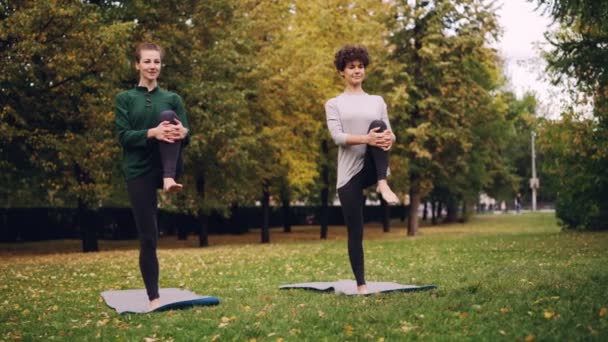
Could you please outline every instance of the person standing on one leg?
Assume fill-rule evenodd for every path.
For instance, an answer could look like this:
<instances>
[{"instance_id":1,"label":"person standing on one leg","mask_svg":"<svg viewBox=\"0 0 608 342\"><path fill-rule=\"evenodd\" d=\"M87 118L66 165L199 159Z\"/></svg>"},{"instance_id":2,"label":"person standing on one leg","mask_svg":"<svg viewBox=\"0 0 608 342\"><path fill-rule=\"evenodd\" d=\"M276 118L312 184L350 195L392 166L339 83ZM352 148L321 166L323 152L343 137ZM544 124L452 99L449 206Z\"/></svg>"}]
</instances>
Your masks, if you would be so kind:
<instances>
[{"instance_id":1,"label":"person standing on one leg","mask_svg":"<svg viewBox=\"0 0 608 342\"><path fill-rule=\"evenodd\" d=\"M376 189L389 204L397 204L399 200L387 183L388 163L388 152L395 140L395 136L391 131L386 104L381 96L367 94L362 87L369 58L367 50L360 45L346 45L335 54L334 64L345 82L345 90L340 95L327 101L325 108L328 128L335 143L339 145L337 179L337 189L348 233L348 253L352 269L356 279L358 294L367 294L367 288L364 274L363 235L363 213L364 199L363 190L372 185L377 184Z\"/></svg>"},{"instance_id":2,"label":"person standing on one leg","mask_svg":"<svg viewBox=\"0 0 608 342\"><path fill-rule=\"evenodd\" d=\"M175 181L183 170L182 149L188 144L189 134L187 117L182 100L177 94L160 89L157 82L161 70L162 50L158 45L151 43L142 43L137 46L135 53L135 67L139 74L139 82L137 87L120 93L115 97L115 126L118 139L123 149L122 171L126 179L128 194L139 235L140 243L139 265L149 299L150 310L159 306L159 266L156 252L158 232L157 215L157 188L161 188L166 192L180 191L183 186Z\"/></svg>"}]
</instances>

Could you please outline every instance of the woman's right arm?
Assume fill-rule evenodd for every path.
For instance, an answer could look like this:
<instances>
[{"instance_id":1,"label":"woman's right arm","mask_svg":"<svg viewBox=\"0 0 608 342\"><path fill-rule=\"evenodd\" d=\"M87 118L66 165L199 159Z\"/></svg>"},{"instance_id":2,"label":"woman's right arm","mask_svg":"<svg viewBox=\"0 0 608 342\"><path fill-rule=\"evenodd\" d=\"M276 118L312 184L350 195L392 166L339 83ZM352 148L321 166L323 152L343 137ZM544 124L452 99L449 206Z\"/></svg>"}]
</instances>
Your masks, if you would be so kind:
<instances>
[{"instance_id":1,"label":"woman's right arm","mask_svg":"<svg viewBox=\"0 0 608 342\"><path fill-rule=\"evenodd\" d=\"M127 95L123 93L116 96L115 101L115 129L120 144L124 147L143 147L147 145L148 135L149 134L148 129L134 129L131 125L129 119L129 100Z\"/></svg>"},{"instance_id":2,"label":"woman's right arm","mask_svg":"<svg viewBox=\"0 0 608 342\"><path fill-rule=\"evenodd\" d=\"M378 129L371 130L368 134L364 135L347 134L343 130L339 115L339 111L335 99L331 99L325 104L327 125L331 135L335 143L342 146L351 145L368 144L372 146L377 146L382 143L384 134L376 132Z\"/></svg>"},{"instance_id":3,"label":"woman's right arm","mask_svg":"<svg viewBox=\"0 0 608 342\"><path fill-rule=\"evenodd\" d=\"M126 94L119 94L115 100L115 127L119 142L124 147L143 147L147 145L148 139L156 139L170 142L174 142L165 137L164 130L169 131L169 126L164 129L168 122L161 123L156 127L148 129L136 129L131 126L129 119L130 112L129 105L130 101Z\"/></svg>"}]
</instances>

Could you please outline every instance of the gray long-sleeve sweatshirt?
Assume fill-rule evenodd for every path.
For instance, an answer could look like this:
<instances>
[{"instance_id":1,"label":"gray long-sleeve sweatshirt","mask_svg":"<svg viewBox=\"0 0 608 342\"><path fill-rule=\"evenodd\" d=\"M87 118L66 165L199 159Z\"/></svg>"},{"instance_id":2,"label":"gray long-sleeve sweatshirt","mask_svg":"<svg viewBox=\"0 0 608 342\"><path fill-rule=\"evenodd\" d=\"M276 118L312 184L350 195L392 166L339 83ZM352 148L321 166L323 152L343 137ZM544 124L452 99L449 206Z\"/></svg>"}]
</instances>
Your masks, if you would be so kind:
<instances>
[{"instance_id":1,"label":"gray long-sleeve sweatshirt","mask_svg":"<svg viewBox=\"0 0 608 342\"><path fill-rule=\"evenodd\" d=\"M337 181L337 189L343 186L363 168L365 154L367 145L363 144L353 145L347 145L346 140L347 135L364 135L368 133L368 129L372 121L377 120L381 120L385 122L389 130L392 131L388 117L386 104L381 96L364 93L360 94L349 94L343 93L327 101L325 105L327 125L333 139L339 147L338 158Z\"/></svg>"}]
</instances>

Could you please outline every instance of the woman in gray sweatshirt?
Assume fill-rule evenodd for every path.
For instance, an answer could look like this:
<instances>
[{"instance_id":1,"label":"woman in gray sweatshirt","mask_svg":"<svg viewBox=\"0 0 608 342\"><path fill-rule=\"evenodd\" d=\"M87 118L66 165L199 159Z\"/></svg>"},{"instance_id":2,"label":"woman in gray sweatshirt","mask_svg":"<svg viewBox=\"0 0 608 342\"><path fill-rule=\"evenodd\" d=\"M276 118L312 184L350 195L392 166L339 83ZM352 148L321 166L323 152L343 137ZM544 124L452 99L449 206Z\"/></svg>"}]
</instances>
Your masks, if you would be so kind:
<instances>
[{"instance_id":1,"label":"woman in gray sweatshirt","mask_svg":"<svg viewBox=\"0 0 608 342\"><path fill-rule=\"evenodd\" d=\"M337 178L337 189L348 233L348 250L351 266L356 279L358 294L367 294L367 288L364 274L363 237L363 211L364 199L363 190L371 185L378 184L376 189L390 205L400 202L387 183L388 163L388 152L395 140L395 136L392 132L388 118L386 104L381 96L367 94L362 87L366 68L369 64L369 55L364 47L357 45L346 45L335 54L334 64L345 81L345 91L325 104L327 125L333 139L339 147Z\"/></svg>"}]
</instances>

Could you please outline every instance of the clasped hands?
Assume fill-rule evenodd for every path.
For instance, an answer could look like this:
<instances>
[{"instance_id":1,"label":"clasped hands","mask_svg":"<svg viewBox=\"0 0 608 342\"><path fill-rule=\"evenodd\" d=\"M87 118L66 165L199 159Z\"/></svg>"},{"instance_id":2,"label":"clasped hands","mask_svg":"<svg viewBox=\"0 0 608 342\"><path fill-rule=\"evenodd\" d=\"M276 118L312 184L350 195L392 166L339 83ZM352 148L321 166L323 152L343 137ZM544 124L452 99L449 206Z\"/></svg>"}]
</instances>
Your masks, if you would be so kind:
<instances>
[{"instance_id":1,"label":"clasped hands","mask_svg":"<svg viewBox=\"0 0 608 342\"><path fill-rule=\"evenodd\" d=\"M188 129L184 127L180 121L176 118L174 118L175 124L174 124L169 121L163 121L156 127L152 129L154 138L158 140L163 141L169 143L174 143L175 141L184 139L188 133Z\"/></svg>"},{"instance_id":2,"label":"clasped hands","mask_svg":"<svg viewBox=\"0 0 608 342\"><path fill-rule=\"evenodd\" d=\"M388 151L392 147L393 141L393 136L391 130L386 130L382 132L377 132L381 129L379 127L375 127L369 131L367 135L368 145L375 146L380 148L385 151Z\"/></svg>"}]
</instances>

